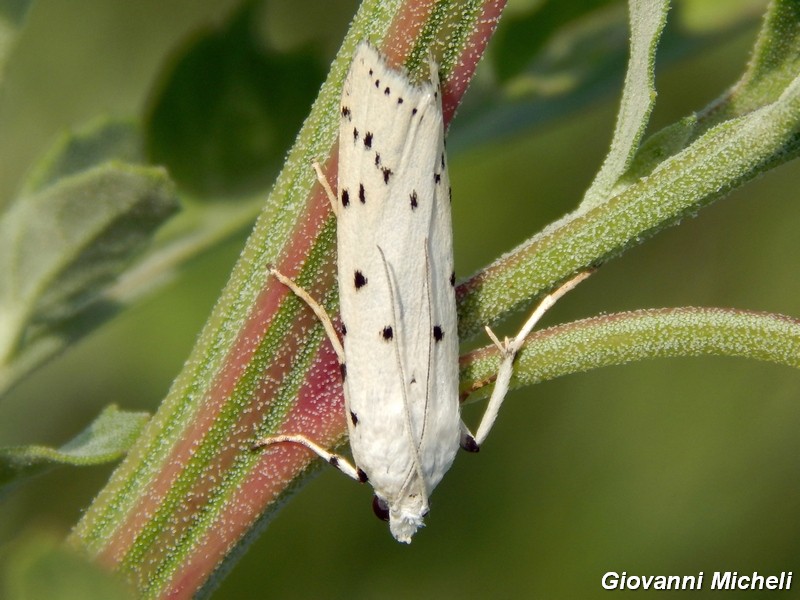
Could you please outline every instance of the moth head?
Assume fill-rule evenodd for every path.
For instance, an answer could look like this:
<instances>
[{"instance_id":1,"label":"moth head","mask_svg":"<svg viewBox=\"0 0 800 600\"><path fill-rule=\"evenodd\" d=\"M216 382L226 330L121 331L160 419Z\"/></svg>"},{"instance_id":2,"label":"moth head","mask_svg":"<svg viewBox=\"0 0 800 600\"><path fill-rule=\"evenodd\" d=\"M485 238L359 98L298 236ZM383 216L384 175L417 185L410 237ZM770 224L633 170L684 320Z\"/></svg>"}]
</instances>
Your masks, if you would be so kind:
<instances>
[{"instance_id":1,"label":"moth head","mask_svg":"<svg viewBox=\"0 0 800 600\"><path fill-rule=\"evenodd\" d=\"M404 543L410 543L412 537L420 527L424 527L424 518L429 511L426 499L423 495L414 493L402 497L397 501L391 504L385 499L377 494L373 498L373 510L378 518L389 522L391 532L395 539Z\"/></svg>"}]
</instances>

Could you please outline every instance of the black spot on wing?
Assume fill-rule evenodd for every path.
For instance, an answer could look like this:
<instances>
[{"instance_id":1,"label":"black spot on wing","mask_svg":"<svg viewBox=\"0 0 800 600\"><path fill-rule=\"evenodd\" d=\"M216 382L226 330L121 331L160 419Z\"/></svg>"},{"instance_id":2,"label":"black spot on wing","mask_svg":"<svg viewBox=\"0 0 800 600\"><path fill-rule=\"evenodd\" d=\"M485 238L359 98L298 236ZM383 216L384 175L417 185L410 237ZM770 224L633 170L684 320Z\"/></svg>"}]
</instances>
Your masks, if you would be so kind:
<instances>
[{"instance_id":1,"label":"black spot on wing","mask_svg":"<svg viewBox=\"0 0 800 600\"><path fill-rule=\"evenodd\" d=\"M343 336L346 336L347 334L347 330L346 326L344 322L342 322L341 325L341 331Z\"/></svg>"},{"instance_id":2,"label":"black spot on wing","mask_svg":"<svg viewBox=\"0 0 800 600\"><path fill-rule=\"evenodd\" d=\"M373 133L371 132L367 132L364 137L364 144L365 148L370 149L372 145L373 137Z\"/></svg>"},{"instance_id":3,"label":"black spot on wing","mask_svg":"<svg viewBox=\"0 0 800 600\"><path fill-rule=\"evenodd\" d=\"M358 425L359 420L356 414L356 413L351 410L350 413L350 417L352 425L354 426Z\"/></svg>"},{"instance_id":4,"label":"black spot on wing","mask_svg":"<svg viewBox=\"0 0 800 600\"><path fill-rule=\"evenodd\" d=\"M410 195L410 202L412 210L416 209L418 205L418 199L417 192L413 189Z\"/></svg>"},{"instance_id":5,"label":"black spot on wing","mask_svg":"<svg viewBox=\"0 0 800 600\"><path fill-rule=\"evenodd\" d=\"M343 383L346 379L347 373L346 364L344 363L340 363L339 367L340 371L340 373Z\"/></svg>"},{"instance_id":6,"label":"black spot on wing","mask_svg":"<svg viewBox=\"0 0 800 600\"><path fill-rule=\"evenodd\" d=\"M436 172L434 172L434 180L435 184L439 184L441 181L441 174Z\"/></svg>"},{"instance_id":7,"label":"black spot on wing","mask_svg":"<svg viewBox=\"0 0 800 600\"><path fill-rule=\"evenodd\" d=\"M442 341L444 337L445 333L443 329L440 325L437 325L433 327L433 336L435 341L438 342Z\"/></svg>"},{"instance_id":8,"label":"black spot on wing","mask_svg":"<svg viewBox=\"0 0 800 600\"><path fill-rule=\"evenodd\" d=\"M368 280L360 270L356 270L354 274L354 284L357 291L366 285Z\"/></svg>"},{"instance_id":9,"label":"black spot on wing","mask_svg":"<svg viewBox=\"0 0 800 600\"><path fill-rule=\"evenodd\" d=\"M384 90L384 95L389 96L391 93L391 91L389 87L387 86Z\"/></svg>"},{"instance_id":10,"label":"black spot on wing","mask_svg":"<svg viewBox=\"0 0 800 600\"><path fill-rule=\"evenodd\" d=\"M343 189L341 195L341 202L343 207L348 207L350 202L349 197L349 192L347 189Z\"/></svg>"},{"instance_id":11,"label":"black spot on wing","mask_svg":"<svg viewBox=\"0 0 800 600\"><path fill-rule=\"evenodd\" d=\"M417 108L413 108L411 112L412 116L416 115L418 111L418 109Z\"/></svg>"},{"instance_id":12,"label":"black spot on wing","mask_svg":"<svg viewBox=\"0 0 800 600\"><path fill-rule=\"evenodd\" d=\"M351 119L351 112L350 108L346 106L342 106L341 110L341 114L343 118L345 118L349 120Z\"/></svg>"},{"instance_id":13,"label":"black spot on wing","mask_svg":"<svg viewBox=\"0 0 800 600\"><path fill-rule=\"evenodd\" d=\"M452 270L449 280L451 287L455 287L456 277L454 270L453 272Z\"/></svg>"},{"instance_id":14,"label":"black spot on wing","mask_svg":"<svg viewBox=\"0 0 800 600\"><path fill-rule=\"evenodd\" d=\"M382 167L382 171L384 182L387 186L391 175L393 174L392 170L386 167Z\"/></svg>"},{"instance_id":15,"label":"black spot on wing","mask_svg":"<svg viewBox=\"0 0 800 600\"><path fill-rule=\"evenodd\" d=\"M385 327L384 327L381 334L383 339L386 341L389 341L393 339L393 329L391 326L387 326Z\"/></svg>"},{"instance_id":16,"label":"black spot on wing","mask_svg":"<svg viewBox=\"0 0 800 600\"><path fill-rule=\"evenodd\" d=\"M353 137L354 143L358 141L359 137L359 133L357 128L354 128L353 131Z\"/></svg>"},{"instance_id":17,"label":"black spot on wing","mask_svg":"<svg viewBox=\"0 0 800 600\"><path fill-rule=\"evenodd\" d=\"M403 104L404 100L402 97L398 97L397 102L398 105Z\"/></svg>"},{"instance_id":18,"label":"black spot on wing","mask_svg":"<svg viewBox=\"0 0 800 600\"><path fill-rule=\"evenodd\" d=\"M365 204L366 200L365 188L364 188L363 184L359 184L359 199L362 204Z\"/></svg>"}]
</instances>

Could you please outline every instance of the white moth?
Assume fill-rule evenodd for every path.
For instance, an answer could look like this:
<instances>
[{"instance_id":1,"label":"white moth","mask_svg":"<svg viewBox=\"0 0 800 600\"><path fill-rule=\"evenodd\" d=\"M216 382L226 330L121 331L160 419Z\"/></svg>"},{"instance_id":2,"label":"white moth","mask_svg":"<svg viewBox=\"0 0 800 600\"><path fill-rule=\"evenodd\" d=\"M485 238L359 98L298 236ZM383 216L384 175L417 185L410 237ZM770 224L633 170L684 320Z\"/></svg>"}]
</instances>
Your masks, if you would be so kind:
<instances>
[{"instance_id":1,"label":"white moth","mask_svg":"<svg viewBox=\"0 0 800 600\"><path fill-rule=\"evenodd\" d=\"M351 449L355 463L366 474L375 491L376 514L388 513L391 532L398 541L409 542L428 511L428 496L452 464L459 445L458 346L449 180L446 165L441 97L435 66L431 64L431 81L414 87L404 72L389 68L381 55L367 43L359 45L343 88L340 126L337 225L338 273L347 375L344 381Z\"/></svg>"},{"instance_id":2,"label":"white moth","mask_svg":"<svg viewBox=\"0 0 800 600\"><path fill-rule=\"evenodd\" d=\"M371 482L375 492L373 507L378 516L389 520L391 533L399 541L409 543L429 509L428 497L450 467L459 446L476 452L492 425L510 380L513 361L522 339L499 343L504 359L498 384L475 439L460 420L458 382L458 345L450 202L451 196L445 152L440 86L435 65L431 62L431 80L415 86L404 70L391 68L381 54L365 41L358 46L343 86L340 110L338 193L334 195L318 167L321 184L327 189L337 220L338 277L343 345L323 308L293 282L274 270L273 274L308 303L323 322L340 359L353 465L301 435L280 435L258 441L258 447L285 441L304 445L356 480Z\"/></svg>"}]
</instances>

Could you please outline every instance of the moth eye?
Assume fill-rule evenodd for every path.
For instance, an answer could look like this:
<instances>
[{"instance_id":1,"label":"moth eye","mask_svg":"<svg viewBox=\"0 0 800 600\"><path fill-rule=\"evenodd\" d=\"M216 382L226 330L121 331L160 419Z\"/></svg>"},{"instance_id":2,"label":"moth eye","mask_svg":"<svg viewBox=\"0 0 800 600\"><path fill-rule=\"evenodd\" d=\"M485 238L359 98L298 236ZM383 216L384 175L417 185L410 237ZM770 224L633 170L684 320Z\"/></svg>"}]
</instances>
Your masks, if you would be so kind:
<instances>
[{"instance_id":1,"label":"moth eye","mask_svg":"<svg viewBox=\"0 0 800 600\"><path fill-rule=\"evenodd\" d=\"M374 514L380 519L384 521L389 521L390 513L389 508L385 501L381 498L374 494L372 504Z\"/></svg>"}]
</instances>

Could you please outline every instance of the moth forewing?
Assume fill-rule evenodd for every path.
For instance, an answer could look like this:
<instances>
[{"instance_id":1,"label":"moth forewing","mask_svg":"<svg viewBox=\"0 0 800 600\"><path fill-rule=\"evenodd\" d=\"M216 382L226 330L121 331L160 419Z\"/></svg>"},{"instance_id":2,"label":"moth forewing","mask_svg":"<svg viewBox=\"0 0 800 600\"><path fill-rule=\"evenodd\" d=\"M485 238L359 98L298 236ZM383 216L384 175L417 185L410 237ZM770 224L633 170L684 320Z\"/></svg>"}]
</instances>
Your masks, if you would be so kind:
<instances>
[{"instance_id":1,"label":"moth forewing","mask_svg":"<svg viewBox=\"0 0 800 600\"><path fill-rule=\"evenodd\" d=\"M381 506L387 509L393 536L408 543L428 510L428 496L452 463L459 444L458 361L449 184L444 153L442 112L438 80L412 85L404 71L392 69L375 49L363 42L357 50L342 95L338 182L337 243L341 315L345 330L346 377L344 382L351 450L356 464L367 474Z\"/></svg>"}]
</instances>

